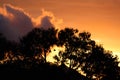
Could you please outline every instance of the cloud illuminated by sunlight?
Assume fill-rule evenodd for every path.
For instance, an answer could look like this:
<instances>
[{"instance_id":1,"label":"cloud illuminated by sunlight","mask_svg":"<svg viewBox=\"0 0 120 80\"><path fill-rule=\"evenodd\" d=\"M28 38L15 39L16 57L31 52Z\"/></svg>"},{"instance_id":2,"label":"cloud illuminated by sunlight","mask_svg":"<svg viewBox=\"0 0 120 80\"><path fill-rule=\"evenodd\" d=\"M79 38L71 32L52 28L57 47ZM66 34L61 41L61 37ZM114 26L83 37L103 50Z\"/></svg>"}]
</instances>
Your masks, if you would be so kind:
<instances>
[{"instance_id":1,"label":"cloud illuminated by sunlight","mask_svg":"<svg viewBox=\"0 0 120 80\"><path fill-rule=\"evenodd\" d=\"M5 4L0 10L1 10L0 15L0 32L5 36L7 36L5 37L9 40L15 40L17 41L19 37L20 37L26 34L31 30L32 30L33 26L33 24L30 16L21 9L16 7L13 7L13 6L9 4Z\"/></svg>"},{"instance_id":2,"label":"cloud illuminated by sunlight","mask_svg":"<svg viewBox=\"0 0 120 80\"><path fill-rule=\"evenodd\" d=\"M42 14L38 17L35 19L34 20L37 26L35 27L42 27L44 22L43 22L44 18L46 21L45 22L48 22L44 24L44 27L49 25L50 26L54 26L56 28L60 28L62 26L63 20L61 19L57 19L52 12L44 10L43 8L41 11Z\"/></svg>"},{"instance_id":3,"label":"cloud illuminated by sunlight","mask_svg":"<svg viewBox=\"0 0 120 80\"><path fill-rule=\"evenodd\" d=\"M20 38L25 35L34 28L36 27L46 29L53 27L58 28L60 27L62 23L62 19L57 19L52 12L46 11L43 9L41 11L42 14L37 18L33 18L30 14L26 12L22 9L11 5L9 4L4 4L4 6L2 7L0 7L0 32L5 36L6 36L7 39L10 40L18 41L19 39Z\"/></svg>"}]
</instances>

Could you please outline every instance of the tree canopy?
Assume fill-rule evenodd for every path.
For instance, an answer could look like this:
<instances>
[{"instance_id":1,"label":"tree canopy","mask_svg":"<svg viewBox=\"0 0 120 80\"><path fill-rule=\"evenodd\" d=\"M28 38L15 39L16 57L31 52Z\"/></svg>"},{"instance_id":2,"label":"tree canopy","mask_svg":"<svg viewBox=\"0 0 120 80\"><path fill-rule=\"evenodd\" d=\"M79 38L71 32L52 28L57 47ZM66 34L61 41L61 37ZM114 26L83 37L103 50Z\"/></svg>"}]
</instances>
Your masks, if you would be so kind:
<instances>
[{"instance_id":1,"label":"tree canopy","mask_svg":"<svg viewBox=\"0 0 120 80\"><path fill-rule=\"evenodd\" d=\"M71 28L67 28L60 30L54 28L50 28L46 30L45 30L41 28L35 28L26 35L20 38L20 42L18 42L8 41L1 33L0 36L0 57L2 64L0 64L0 70L5 71L10 70L11 65L14 68L10 71L14 70L13 71L19 70L18 69L22 71L32 71L30 70L36 71L40 71L41 74L45 72L43 72L46 68L47 70L45 71L49 71L50 75L52 74L50 71L54 71L54 75L61 77L60 74L64 74L66 75L65 79L61 78L59 79L64 80L68 80L66 79L73 80L80 80L83 78L87 80L89 79L92 80L120 80L120 70L118 58L117 56L113 56L112 51L105 50L105 48L101 45L96 43L94 39L93 41L91 38L91 33L89 32L79 32L79 30ZM59 51L58 55L55 55L54 58L57 61L54 63L51 63L56 66L47 65L49 64L47 63L52 64L46 61L46 59L47 55L50 54L51 50L51 46L52 48L54 45L63 47L64 45L65 51ZM58 74L56 71L61 71L58 76ZM60 80L56 78L55 78L52 80ZM77 76L77 78L75 78L76 76L73 74L76 74ZM6 61L6 56L8 57ZM40 70L44 69L43 70L43 71ZM79 73L79 77L78 74L78 72Z\"/></svg>"}]
</instances>

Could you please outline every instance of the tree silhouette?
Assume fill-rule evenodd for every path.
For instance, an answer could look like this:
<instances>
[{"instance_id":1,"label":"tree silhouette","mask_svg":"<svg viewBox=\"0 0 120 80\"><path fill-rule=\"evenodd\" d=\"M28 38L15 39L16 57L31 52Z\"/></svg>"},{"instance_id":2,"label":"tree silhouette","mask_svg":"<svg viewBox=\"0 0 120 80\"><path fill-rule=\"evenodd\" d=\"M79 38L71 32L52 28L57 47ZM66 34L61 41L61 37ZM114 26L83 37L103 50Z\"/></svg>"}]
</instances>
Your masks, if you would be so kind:
<instances>
[{"instance_id":1,"label":"tree silhouette","mask_svg":"<svg viewBox=\"0 0 120 80\"><path fill-rule=\"evenodd\" d=\"M9 53L7 56L11 59L7 62L2 64L0 64L0 71L3 72L10 74L13 72L13 75L17 75L21 80L27 78L27 79L31 78L35 78L34 79L39 77L40 79L44 78L44 80L92 80L120 80L120 67L117 65L119 64L118 57L112 55L112 52L104 49L103 46L96 44L96 42L95 41L91 39L91 34L88 32L80 32L76 29L70 28L66 28L58 32L58 30L54 28L50 28L45 30L41 28L34 28L34 29L20 39L20 43L17 43L13 41L9 41L0 34L0 56L2 60L4 58L4 54ZM51 51L51 47L54 45L58 46L64 46L65 50L66 51L61 51L54 57L57 61L57 65L46 61L47 54ZM24 57L21 61L20 56ZM27 75L23 75L24 72ZM84 77L82 73L84 73ZM41 77L38 76L41 75ZM15 58L18 57L17 59ZM43 76L45 75L46 77Z\"/></svg>"},{"instance_id":2,"label":"tree silhouette","mask_svg":"<svg viewBox=\"0 0 120 80\"><path fill-rule=\"evenodd\" d=\"M77 43L78 39L76 35L78 31L77 29L68 28L64 28L66 29L59 31L58 36L58 41L59 39L58 44L58 46L63 46L64 44L65 48L65 52L62 52L62 50L59 54L59 59L56 55L54 58L58 60L59 62L61 57L62 59L61 60L61 64L65 64L69 62L68 61L70 62L69 65L70 63L69 67L72 68L73 66L73 62L74 64L73 58L75 58L75 56L73 56L77 53L75 52L77 48L75 47L77 47Z\"/></svg>"},{"instance_id":3,"label":"tree silhouette","mask_svg":"<svg viewBox=\"0 0 120 80\"><path fill-rule=\"evenodd\" d=\"M41 43L43 50L45 62L46 62L46 54L49 53L50 49L50 47L56 44L57 44L57 32L58 30L54 28L50 28L47 30L42 29L43 31L42 35L43 35L42 39L41 40L42 42Z\"/></svg>"},{"instance_id":4,"label":"tree silhouette","mask_svg":"<svg viewBox=\"0 0 120 80\"><path fill-rule=\"evenodd\" d=\"M86 32L78 33L78 30L76 29L65 28L65 29L60 31L58 34L59 43L60 45L64 45L65 47L65 51L60 51L59 55L54 57L57 61L62 61L60 62L62 63L69 64L70 69L71 68L78 69L84 61L85 57L86 59L86 54L91 50L91 46L94 46L95 44L95 42L94 41L90 39L91 34L88 32ZM61 57L61 60L60 59Z\"/></svg>"},{"instance_id":5,"label":"tree silhouette","mask_svg":"<svg viewBox=\"0 0 120 80\"><path fill-rule=\"evenodd\" d=\"M65 51L60 51L59 55L54 57L58 62L61 62L61 64L69 65L70 68L78 70L80 69L83 73L84 72L89 79L93 79L96 78L94 79L107 80L105 79L110 80L118 80L120 76L119 66L118 65L119 63L117 57L114 57L111 53L110 51L106 51L102 46L98 46L95 42L95 41L90 38L91 34L88 32L77 33L74 29L64 29L59 32L58 37L60 43L58 44L66 46L65 47Z\"/></svg>"},{"instance_id":6,"label":"tree silhouette","mask_svg":"<svg viewBox=\"0 0 120 80\"><path fill-rule=\"evenodd\" d=\"M7 51L8 47L7 49L7 43L8 43L6 38L0 33L0 60L4 59L4 56Z\"/></svg>"},{"instance_id":7,"label":"tree silhouette","mask_svg":"<svg viewBox=\"0 0 120 80\"><path fill-rule=\"evenodd\" d=\"M38 28L36 28L34 29L21 39L22 52L25 56L29 57L33 57L38 54L40 54L40 58L43 58L43 53L44 55L44 60L46 63L46 55L49 50L50 52L50 46L54 45L55 43L56 45L57 40L56 36L57 30L56 30L53 28L51 28L47 30L42 29Z\"/></svg>"},{"instance_id":8,"label":"tree silhouette","mask_svg":"<svg viewBox=\"0 0 120 80\"><path fill-rule=\"evenodd\" d=\"M82 70L86 73L87 77L92 79L93 77L97 79L106 80L118 80L120 79L119 76L120 78L119 69L118 63L119 64L117 57L117 56L115 57L112 55L110 51L105 51L103 47L101 46L96 45L96 46L93 47L91 52L89 54L86 59L86 61L83 67L82 66Z\"/></svg>"},{"instance_id":9,"label":"tree silhouette","mask_svg":"<svg viewBox=\"0 0 120 80\"><path fill-rule=\"evenodd\" d=\"M43 35L42 36L43 31L41 29L37 28L34 29L27 34L28 35L23 36L20 40L20 53L23 55L24 59L21 66L24 67L28 68L28 69L34 65L34 64L43 62L43 58L44 59L42 55L42 44L41 43L43 42L41 42Z\"/></svg>"},{"instance_id":10,"label":"tree silhouette","mask_svg":"<svg viewBox=\"0 0 120 80\"><path fill-rule=\"evenodd\" d=\"M17 59L18 59L18 58L19 54L18 56L19 52L20 49L19 48L19 43L15 43L17 42L7 40L1 33L0 36L0 60L6 61L4 60L7 59L7 60L12 62Z\"/></svg>"}]
</instances>

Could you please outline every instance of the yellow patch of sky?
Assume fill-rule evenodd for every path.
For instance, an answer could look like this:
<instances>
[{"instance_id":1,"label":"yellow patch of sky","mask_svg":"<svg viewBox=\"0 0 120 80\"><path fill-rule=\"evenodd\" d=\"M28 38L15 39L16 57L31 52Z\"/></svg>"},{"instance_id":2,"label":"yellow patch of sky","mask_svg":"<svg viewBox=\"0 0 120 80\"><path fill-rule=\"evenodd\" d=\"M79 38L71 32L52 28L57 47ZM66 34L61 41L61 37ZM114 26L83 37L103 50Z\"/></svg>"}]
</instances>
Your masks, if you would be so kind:
<instances>
[{"instance_id":1,"label":"yellow patch of sky","mask_svg":"<svg viewBox=\"0 0 120 80\"><path fill-rule=\"evenodd\" d=\"M56 61L53 57L56 55L58 55L59 51L64 51L65 48L63 47L59 47L55 45L52 47L51 48L51 52L48 54L47 59L48 62L55 62Z\"/></svg>"}]
</instances>

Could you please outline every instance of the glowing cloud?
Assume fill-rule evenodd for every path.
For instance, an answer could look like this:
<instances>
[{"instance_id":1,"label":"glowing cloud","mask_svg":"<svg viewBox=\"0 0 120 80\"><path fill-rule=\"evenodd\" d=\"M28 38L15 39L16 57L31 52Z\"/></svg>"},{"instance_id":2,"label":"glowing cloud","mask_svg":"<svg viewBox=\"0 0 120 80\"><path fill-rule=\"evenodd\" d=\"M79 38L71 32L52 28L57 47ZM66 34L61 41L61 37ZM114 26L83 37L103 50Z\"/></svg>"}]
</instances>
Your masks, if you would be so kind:
<instances>
[{"instance_id":1,"label":"glowing cloud","mask_svg":"<svg viewBox=\"0 0 120 80\"><path fill-rule=\"evenodd\" d=\"M1 33L9 40L15 41L19 41L19 37L20 38L25 35L34 28L36 27L46 29L56 26L58 29L59 25L61 25L62 20L56 19L54 15L50 12L43 10L42 9L42 14L36 19L31 17L28 13L26 13L23 9L15 7L9 4L5 4L4 6L0 8L0 33Z\"/></svg>"},{"instance_id":2,"label":"glowing cloud","mask_svg":"<svg viewBox=\"0 0 120 80\"><path fill-rule=\"evenodd\" d=\"M6 39L13 40L17 41L19 37L20 37L24 35L28 32L33 28L33 24L29 15L25 13L22 9L14 7L10 5L3 5L5 6L1 9L0 16L0 32L4 34L3 35L7 37L8 38Z\"/></svg>"},{"instance_id":3,"label":"glowing cloud","mask_svg":"<svg viewBox=\"0 0 120 80\"><path fill-rule=\"evenodd\" d=\"M59 28L61 27L63 22L62 19L57 19L52 12L48 11L46 11L43 9L41 10L42 14L36 19L35 18L36 26L37 27L41 27L39 28L47 29L52 27Z\"/></svg>"}]
</instances>

